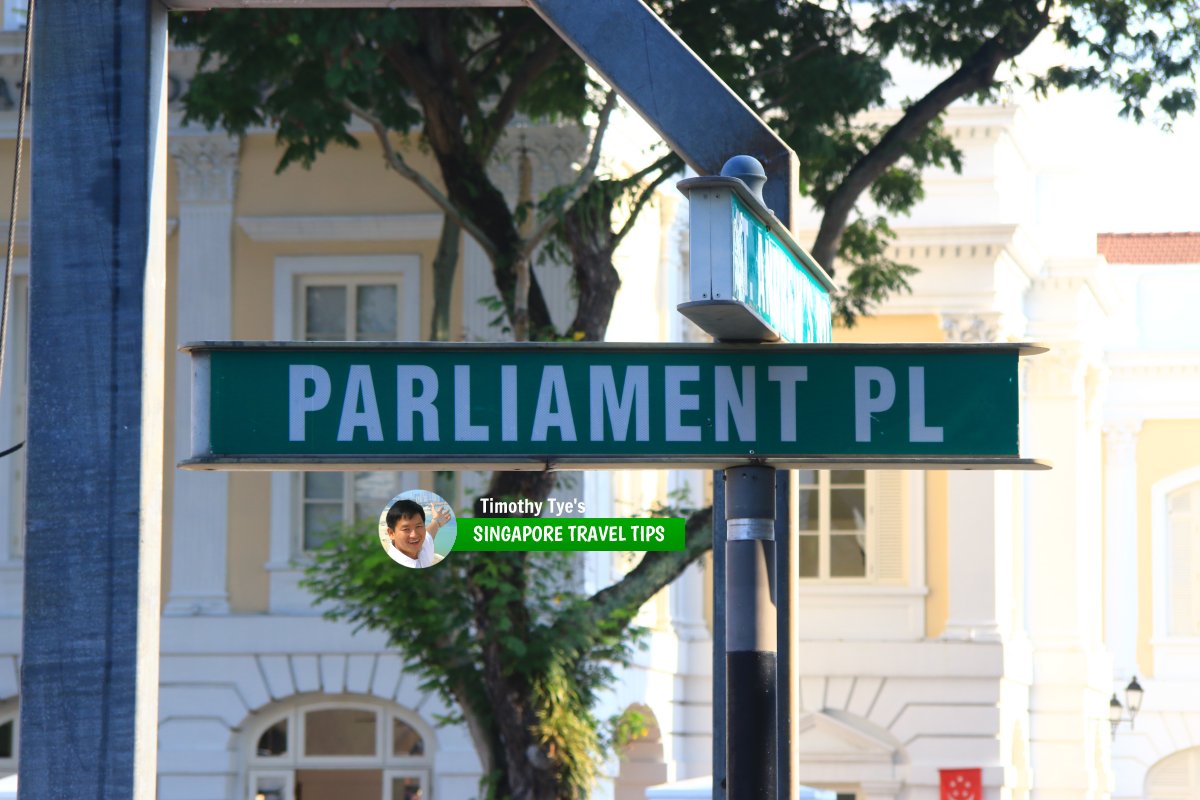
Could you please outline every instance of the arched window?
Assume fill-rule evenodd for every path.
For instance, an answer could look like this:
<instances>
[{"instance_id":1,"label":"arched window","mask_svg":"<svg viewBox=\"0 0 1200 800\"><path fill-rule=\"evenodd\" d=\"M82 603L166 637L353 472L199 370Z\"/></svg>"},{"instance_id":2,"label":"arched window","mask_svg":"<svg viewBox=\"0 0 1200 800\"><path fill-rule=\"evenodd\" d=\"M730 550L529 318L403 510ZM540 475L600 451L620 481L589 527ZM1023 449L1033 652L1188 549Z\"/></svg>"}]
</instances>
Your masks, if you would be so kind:
<instances>
[{"instance_id":1,"label":"arched window","mask_svg":"<svg viewBox=\"0 0 1200 800\"><path fill-rule=\"evenodd\" d=\"M1200 748L1193 748L1177 752L1156 763L1148 772L1146 777L1144 797L1148 800L1193 800L1200 794Z\"/></svg>"},{"instance_id":2,"label":"arched window","mask_svg":"<svg viewBox=\"0 0 1200 800\"><path fill-rule=\"evenodd\" d=\"M322 701L263 715L261 723L248 727L248 798L256 800L431 800L430 771L432 766L431 733L422 721L396 708L365 703Z\"/></svg>"}]
</instances>

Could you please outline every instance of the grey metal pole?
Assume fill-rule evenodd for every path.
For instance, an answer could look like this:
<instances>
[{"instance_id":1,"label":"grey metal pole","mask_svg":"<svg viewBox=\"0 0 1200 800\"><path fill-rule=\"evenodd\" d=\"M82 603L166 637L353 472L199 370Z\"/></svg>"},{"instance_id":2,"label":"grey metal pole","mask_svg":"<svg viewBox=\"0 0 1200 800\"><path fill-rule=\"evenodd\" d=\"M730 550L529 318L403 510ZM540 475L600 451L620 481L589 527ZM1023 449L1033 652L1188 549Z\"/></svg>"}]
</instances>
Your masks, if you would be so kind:
<instances>
[{"instance_id":1,"label":"grey metal pole","mask_svg":"<svg viewBox=\"0 0 1200 800\"><path fill-rule=\"evenodd\" d=\"M164 330L166 13L158 3L141 0L39 0L35 32L36 128L32 140L30 339L27 508L21 685L19 786L22 800L153 798L157 718Z\"/></svg>"},{"instance_id":2,"label":"grey metal pole","mask_svg":"<svg viewBox=\"0 0 1200 800\"><path fill-rule=\"evenodd\" d=\"M776 751L777 729L777 625L774 590L776 480L775 468L760 466L741 466L726 469L726 629L725 633L726 685L727 796L732 800L774 800L777 796Z\"/></svg>"}]
</instances>

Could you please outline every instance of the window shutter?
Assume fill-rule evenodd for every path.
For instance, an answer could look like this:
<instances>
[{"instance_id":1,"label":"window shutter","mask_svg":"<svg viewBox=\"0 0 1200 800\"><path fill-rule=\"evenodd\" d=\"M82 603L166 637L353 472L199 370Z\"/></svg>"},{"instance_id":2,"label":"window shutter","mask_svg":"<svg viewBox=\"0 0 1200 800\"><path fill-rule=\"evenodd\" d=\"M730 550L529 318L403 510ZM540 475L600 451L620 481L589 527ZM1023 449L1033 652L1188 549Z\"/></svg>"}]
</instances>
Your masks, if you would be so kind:
<instances>
[{"instance_id":1,"label":"window shutter","mask_svg":"<svg viewBox=\"0 0 1200 800\"><path fill-rule=\"evenodd\" d=\"M1169 635L1186 636L1195 635L1198 616L1195 607L1198 598L1192 588L1193 568L1193 534L1192 515L1185 511L1174 511L1169 518L1170 560L1169 591Z\"/></svg>"},{"instance_id":2,"label":"window shutter","mask_svg":"<svg viewBox=\"0 0 1200 800\"><path fill-rule=\"evenodd\" d=\"M881 471L872 473L874 477L869 517L874 530L874 578L881 582L902 582L906 576L906 562L905 534L907 509L904 500L904 475L898 471Z\"/></svg>"}]
</instances>

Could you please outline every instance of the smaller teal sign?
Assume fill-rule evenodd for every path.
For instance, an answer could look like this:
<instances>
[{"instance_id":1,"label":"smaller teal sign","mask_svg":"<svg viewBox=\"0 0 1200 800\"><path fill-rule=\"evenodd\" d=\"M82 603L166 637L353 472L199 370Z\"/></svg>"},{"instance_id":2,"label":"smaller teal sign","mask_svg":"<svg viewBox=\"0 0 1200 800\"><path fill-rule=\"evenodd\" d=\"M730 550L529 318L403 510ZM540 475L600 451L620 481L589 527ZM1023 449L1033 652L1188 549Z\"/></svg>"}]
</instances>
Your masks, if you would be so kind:
<instances>
[{"instance_id":1,"label":"smaller teal sign","mask_svg":"<svg viewBox=\"0 0 1200 800\"><path fill-rule=\"evenodd\" d=\"M829 343L832 339L831 291L835 288L830 278L741 180L729 177L710 177L682 180L678 186L689 197L690 254L689 301L680 305L678 310L715 338L722 341L781 341L789 343Z\"/></svg>"},{"instance_id":2,"label":"smaller teal sign","mask_svg":"<svg viewBox=\"0 0 1200 800\"><path fill-rule=\"evenodd\" d=\"M832 338L831 302L829 290L816 279L813 272L801 260L768 226L759 221L735 193L732 197L732 298L752 307L783 341L793 343L829 343Z\"/></svg>"}]
</instances>

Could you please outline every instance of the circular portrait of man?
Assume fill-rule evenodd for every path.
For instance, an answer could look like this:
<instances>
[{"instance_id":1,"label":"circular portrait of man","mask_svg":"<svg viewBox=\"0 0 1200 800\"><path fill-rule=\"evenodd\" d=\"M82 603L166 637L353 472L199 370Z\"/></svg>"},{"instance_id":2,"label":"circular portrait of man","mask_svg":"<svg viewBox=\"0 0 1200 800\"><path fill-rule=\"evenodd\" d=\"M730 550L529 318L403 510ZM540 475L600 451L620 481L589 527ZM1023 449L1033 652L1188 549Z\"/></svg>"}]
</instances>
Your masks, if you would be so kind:
<instances>
[{"instance_id":1,"label":"circular portrait of man","mask_svg":"<svg viewBox=\"0 0 1200 800\"><path fill-rule=\"evenodd\" d=\"M380 541L385 551L396 562L409 568L424 568L437 564L452 550L456 535L456 520L449 503L436 493L425 490L411 490L402 493L391 500L381 514L379 526Z\"/></svg>"}]
</instances>

